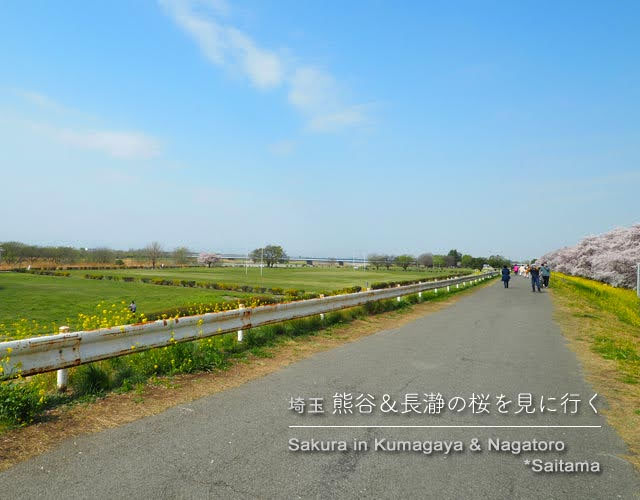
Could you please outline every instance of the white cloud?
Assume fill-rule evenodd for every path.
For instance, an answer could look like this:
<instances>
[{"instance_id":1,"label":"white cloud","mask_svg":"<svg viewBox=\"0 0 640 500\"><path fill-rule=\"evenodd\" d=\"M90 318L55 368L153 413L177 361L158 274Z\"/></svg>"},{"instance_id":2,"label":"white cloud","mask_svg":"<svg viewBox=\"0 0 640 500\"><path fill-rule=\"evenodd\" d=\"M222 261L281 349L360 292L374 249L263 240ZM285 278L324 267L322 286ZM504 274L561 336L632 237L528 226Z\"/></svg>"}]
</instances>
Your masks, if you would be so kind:
<instances>
[{"instance_id":1,"label":"white cloud","mask_svg":"<svg viewBox=\"0 0 640 500\"><path fill-rule=\"evenodd\" d=\"M231 43L232 48L241 62L241 64L246 73L255 85L262 88L274 87L279 85L283 78L283 65L279 57L273 52L257 47L253 41L243 33L234 28L227 28L226 33Z\"/></svg>"},{"instance_id":2,"label":"white cloud","mask_svg":"<svg viewBox=\"0 0 640 500\"><path fill-rule=\"evenodd\" d=\"M59 143L76 148L102 152L117 158L151 158L159 155L161 148L158 140L144 133L132 131L104 130L98 130L75 126L69 127L42 121L34 122L28 120L25 124L33 130ZM65 107L46 95L38 92L23 90L15 90L16 94L33 104L44 110L54 110L60 112L60 118L64 117L67 122L71 116L83 115L70 108Z\"/></svg>"},{"instance_id":3,"label":"white cloud","mask_svg":"<svg viewBox=\"0 0 640 500\"><path fill-rule=\"evenodd\" d=\"M97 151L117 158L130 159L144 159L158 156L161 150L160 143L155 139L145 134L138 132L99 130L82 130L56 127L46 124L39 124L31 123L32 129L60 143L74 148Z\"/></svg>"},{"instance_id":4,"label":"white cloud","mask_svg":"<svg viewBox=\"0 0 640 500\"><path fill-rule=\"evenodd\" d=\"M340 98L340 89L334 78L328 73L316 67L307 66L296 69L290 81L289 102L302 113L307 116L309 129L318 132L335 132L367 123L369 119L367 112L367 107L362 105L354 106L345 105Z\"/></svg>"},{"instance_id":5,"label":"white cloud","mask_svg":"<svg viewBox=\"0 0 640 500\"><path fill-rule=\"evenodd\" d=\"M309 129L318 132L332 132L364 124L368 119L365 107L344 104L340 97L341 93L339 86L331 74L317 67L306 65L291 68L287 68L283 58L273 51L259 46L250 36L233 26L222 24L218 18L229 15L230 10L226 2L219 0L158 0L164 9L185 32L195 40L205 57L212 63L222 67L238 68L250 81L255 87L263 89L276 88L284 85L288 87L288 99L290 104L306 118Z\"/></svg>"},{"instance_id":6,"label":"white cloud","mask_svg":"<svg viewBox=\"0 0 640 500\"><path fill-rule=\"evenodd\" d=\"M84 149L100 151L119 158L151 158L159 155L160 151L160 146L158 141L144 134L135 132L101 131L80 131L67 129L57 131L55 134L60 141L69 145Z\"/></svg>"},{"instance_id":7,"label":"white cloud","mask_svg":"<svg viewBox=\"0 0 640 500\"><path fill-rule=\"evenodd\" d=\"M180 27L188 33L196 42L205 56L216 65L228 65L239 68L257 88L268 88L275 87L281 84L284 74L283 64L280 57L273 51L259 47L248 35L234 27L222 25L211 16L195 9L203 3L184 0L160 0L162 5ZM217 2L207 2L208 6L213 4L215 13L228 12L228 7L224 8Z\"/></svg>"}]
</instances>

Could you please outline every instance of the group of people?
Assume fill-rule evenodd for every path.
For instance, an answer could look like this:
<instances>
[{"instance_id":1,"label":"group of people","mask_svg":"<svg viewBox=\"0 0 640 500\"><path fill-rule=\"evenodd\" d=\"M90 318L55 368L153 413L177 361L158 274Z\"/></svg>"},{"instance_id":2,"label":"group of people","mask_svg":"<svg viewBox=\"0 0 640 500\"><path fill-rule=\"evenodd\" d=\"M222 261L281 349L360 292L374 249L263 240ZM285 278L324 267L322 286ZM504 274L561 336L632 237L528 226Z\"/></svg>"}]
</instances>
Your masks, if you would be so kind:
<instances>
[{"instance_id":1,"label":"group of people","mask_svg":"<svg viewBox=\"0 0 640 500\"><path fill-rule=\"evenodd\" d=\"M546 262L539 266L535 264L531 264L524 266L514 265L512 270L504 264L502 271L502 280L505 288L509 288L510 275L512 271L516 275L520 274L525 277L530 277L531 279L532 292L536 291L541 292L541 288L546 288L549 286L550 274L550 269Z\"/></svg>"}]
</instances>

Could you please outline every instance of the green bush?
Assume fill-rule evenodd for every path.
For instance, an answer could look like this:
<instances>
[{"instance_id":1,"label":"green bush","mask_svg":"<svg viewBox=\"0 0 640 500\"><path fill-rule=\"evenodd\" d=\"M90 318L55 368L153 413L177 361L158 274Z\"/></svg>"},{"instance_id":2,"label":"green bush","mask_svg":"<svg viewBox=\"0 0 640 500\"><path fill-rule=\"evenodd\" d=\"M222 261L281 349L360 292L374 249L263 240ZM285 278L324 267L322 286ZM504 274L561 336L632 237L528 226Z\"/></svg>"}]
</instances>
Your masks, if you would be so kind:
<instances>
[{"instance_id":1,"label":"green bush","mask_svg":"<svg viewBox=\"0 0 640 500\"><path fill-rule=\"evenodd\" d=\"M19 380L15 381L0 382L0 421L10 425L26 425L33 422L36 416L41 413L44 408L46 401L43 390L39 389L37 385L29 382Z\"/></svg>"}]
</instances>

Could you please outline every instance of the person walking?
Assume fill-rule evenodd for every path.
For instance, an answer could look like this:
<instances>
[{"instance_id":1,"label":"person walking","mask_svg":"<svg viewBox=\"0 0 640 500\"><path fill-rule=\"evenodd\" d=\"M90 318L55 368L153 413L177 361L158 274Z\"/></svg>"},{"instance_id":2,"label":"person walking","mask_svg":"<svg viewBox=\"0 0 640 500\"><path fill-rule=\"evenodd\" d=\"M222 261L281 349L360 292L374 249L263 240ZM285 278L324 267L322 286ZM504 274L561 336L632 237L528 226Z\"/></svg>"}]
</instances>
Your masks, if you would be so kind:
<instances>
[{"instance_id":1,"label":"person walking","mask_svg":"<svg viewBox=\"0 0 640 500\"><path fill-rule=\"evenodd\" d=\"M135 314L136 312L137 307L134 301L132 300L128 307L131 312Z\"/></svg>"},{"instance_id":2,"label":"person walking","mask_svg":"<svg viewBox=\"0 0 640 500\"><path fill-rule=\"evenodd\" d=\"M516 263L513 267L514 276L517 276L518 274L519 269L519 265L517 264Z\"/></svg>"},{"instance_id":3,"label":"person walking","mask_svg":"<svg viewBox=\"0 0 640 500\"><path fill-rule=\"evenodd\" d=\"M550 269L547 263L543 263L540 269L540 274L542 278L542 284L544 288L548 288L549 284L550 276Z\"/></svg>"},{"instance_id":4,"label":"person walking","mask_svg":"<svg viewBox=\"0 0 640 500\"><path fill-rule=\"evenodd\" d=\"M509 287L510 275L510 271L506 264L504 265L501 272L502 276L501 280L503 281L504 287L504 288L508 288Z\"/></svg>"},{"instance_id":5,"label":"person walking","mask_svg":"<svg viewBox=\"0 0 640 500\"><path fill-rule=\"evenodd\" d=\"M539 268L532 264L530 267L529 271L530 277L531 275L532 292L535 292L537 287L538 292L541 292L540 279L540 272Z\"/></svg>"}]
</instances>

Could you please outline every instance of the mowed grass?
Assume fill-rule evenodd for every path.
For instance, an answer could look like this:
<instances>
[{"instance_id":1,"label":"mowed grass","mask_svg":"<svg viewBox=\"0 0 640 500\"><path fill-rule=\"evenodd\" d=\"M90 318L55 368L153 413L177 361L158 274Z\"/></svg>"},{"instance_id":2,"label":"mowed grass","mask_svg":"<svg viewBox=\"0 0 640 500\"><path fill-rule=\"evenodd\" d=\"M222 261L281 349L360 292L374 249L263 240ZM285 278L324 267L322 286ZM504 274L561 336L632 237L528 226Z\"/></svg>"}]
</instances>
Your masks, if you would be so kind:
<instances>
[{"instance_id":1,"label":"mowed grass","mask_svg":"<svg viewBox=\"0 0 640 500\"><path fill-rule=\"evenodd\" d=\"M360 269L332 267L274 268L263 268L262 273L258 267L215 267L211 268L196 267L192 268L168 269L133 269L94 271L71 271L73 275L82 276L87 273L107 275L174 279L244 285L255 287L295 289L313 292L329 291L352 286L366 287L375 282L382 282L424 278L427 279L439 276L444 276L457 272L472 272L472 270L456 269L417 270L413 269L405 271L398 268L374 270L370 268L366 270Z\"/></svg>"},{"instance_id":2,"label":"mowed grass","mask_svg":"<svg viewBox=\"0 0 640 500\"><path fill-rule=\"evenodd\" d=\"M98 303L119 304L123 301L127 304L134 299L138 307L138 312L147 314L172 308L186 306L196 303L213 303L246 297L250 294L234 292L192 288L149 285L138 282L128 282L105 280L92 280L79 277L59 277L12 273L0 273L0 324L8 325L23 318L48 326L65 324L69 318L75 319L79 313L88 314L94 313Z\"/></svg>"},{"instance_id":3,"label":"mowed grass","mask_svg":"<svg viewBox=\"0 0 640 500\"><path fill-rule=\"evenodd\" d=\"M197 305L210 305L258 296L254 293L191 287L159 285L141 282L140 278L146 277L242 285L267 288L295 289L308 292L330 291L357 285L365 287L374 283L422 278L426 279L448 275L466 270L404 271L400 269L382 270L355 270L351 268L264 268L261 273L259 268L235 268L229 267L207 268L198 267L175 269L142 269L71 271L71 277L37 275L25 273L0 273L0 337L13 338L55 332L60 325L68 325L73 329L80 328L83 323L78 314L88 315L99 314L101 310L115 304L121 312L131 300L136 300L138 316L141 312L146 315ZM124 276L134 277L135 281L85 279L84 274ZM28 319L29 325L23 323Z\"/></svg>"}]
</instances>

